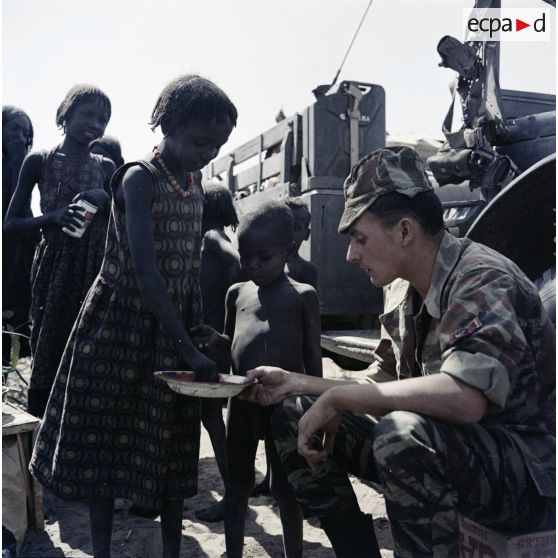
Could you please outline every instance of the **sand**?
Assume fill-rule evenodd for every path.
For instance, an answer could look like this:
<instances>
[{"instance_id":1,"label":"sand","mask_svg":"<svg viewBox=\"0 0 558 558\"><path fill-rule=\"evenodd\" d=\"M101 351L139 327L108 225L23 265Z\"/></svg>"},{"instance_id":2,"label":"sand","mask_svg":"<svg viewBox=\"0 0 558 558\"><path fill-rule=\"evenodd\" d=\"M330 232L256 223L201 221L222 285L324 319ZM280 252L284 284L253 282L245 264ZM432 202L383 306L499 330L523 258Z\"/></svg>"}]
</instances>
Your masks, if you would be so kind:
<instances>
[{"instance_id":1,"label":"sand","mask_svg":"<svg viewBox=\"0 0 558 558\"><path fill-rule=\"evenodd\" d=\"M27 532L19 557L23 558L92 558L92 550L89 531L89 520L87 504L64 501L45 490L44 498L45 524L44 531L34 529ZM183 533L180 557L187 558L226 558L223 522L206 524L195 517L195 511L206 507L223 497L223 485L214 458L208 435L202 427L198 495L186 501L183 516ZM113 536L113 558L155 558L161 554L160 519L148 519L132 515L127 507L115 513ZM283 557L281 530L278 510L270 496L251 498L247 516L244 554L245 558L260 557ZM393 547L389 525L386 517L383 497L373 486L351 478L362 510L373 515L377 534L383 558L393 558ZM334 554L327 538L314 520L304 522L304 555L313 558L333 558ZM257 481L265 473L265 455L262 443L257 454ZM328 359L324 359L326 374L331 377L338 377L344 374Z\"/></svg>"}]
</instances>

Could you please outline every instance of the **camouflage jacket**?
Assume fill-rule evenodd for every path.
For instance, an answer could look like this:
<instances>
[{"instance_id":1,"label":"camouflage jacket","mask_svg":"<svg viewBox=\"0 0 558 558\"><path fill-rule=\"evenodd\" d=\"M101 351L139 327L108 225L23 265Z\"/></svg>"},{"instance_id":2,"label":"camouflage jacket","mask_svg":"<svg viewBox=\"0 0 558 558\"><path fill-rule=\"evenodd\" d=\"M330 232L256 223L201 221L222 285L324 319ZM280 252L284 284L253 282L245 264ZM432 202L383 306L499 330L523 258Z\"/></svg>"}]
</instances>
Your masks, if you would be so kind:
<instances>
[{"instance_id":1,"label":"camouflage jacket","mask_svg":"<svg viewBox=\"0 0 558 558\"><path fill-rule=\"evenodd\" d=\"M537 289L514 263L495 251L466 239L457 239L446 233L440 245L433 270L430 288L423 303L416 291L405 280L396 280L386 288L386 311L380 318L382 326L382 338L376 352L371 377L376 380L401 379L436 373L446 373L482 391L489 401L489 408L480 423L498 429L515 439L541 495L551 496L555 495L555 437L551 432L545 412L545 401L555 385L553 368L555 344L555 331L542 305Z\"/></svg>"}]
</instances>

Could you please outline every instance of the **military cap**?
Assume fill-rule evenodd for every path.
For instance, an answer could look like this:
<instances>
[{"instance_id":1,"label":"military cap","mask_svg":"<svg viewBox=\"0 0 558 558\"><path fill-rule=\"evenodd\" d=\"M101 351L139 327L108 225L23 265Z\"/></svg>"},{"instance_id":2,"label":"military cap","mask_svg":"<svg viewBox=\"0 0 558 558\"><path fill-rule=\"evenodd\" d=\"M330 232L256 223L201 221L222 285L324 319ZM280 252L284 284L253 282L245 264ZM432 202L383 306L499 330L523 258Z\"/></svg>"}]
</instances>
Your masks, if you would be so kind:
<instances>
[{"instance_id":1,"label":"military cap","mask_svg":"<svg viewBox=\"0 0 558 558\"><path fill-rule=\"evenodd\" d=\"M380 196L392 192L396 192L407 196L411 198L423 192L432 191L432 187L426 174L424 161L413 149L403 146L379 148L361 159L352 169L344 184L345 208L338 227L339 233L346 233L351 226L369 209Z\"/></svg>"}]
</instances>

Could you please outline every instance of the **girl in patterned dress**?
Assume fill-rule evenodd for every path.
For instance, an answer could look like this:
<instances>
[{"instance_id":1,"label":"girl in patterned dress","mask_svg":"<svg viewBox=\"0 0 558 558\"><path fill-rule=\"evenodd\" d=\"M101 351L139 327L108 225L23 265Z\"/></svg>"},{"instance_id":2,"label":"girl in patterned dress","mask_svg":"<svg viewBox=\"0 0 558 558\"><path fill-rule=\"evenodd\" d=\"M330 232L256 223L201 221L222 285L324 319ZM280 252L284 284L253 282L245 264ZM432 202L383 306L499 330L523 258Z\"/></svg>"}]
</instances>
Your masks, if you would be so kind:
<instances>
[{"instance_id":1,"label":"girl in patterned dress","mask_svg":"<svg viewBox=\"0 0 558 558\"><path fill-rule=\"evenodd\" d=\"M111 114L111 105L107 96L96 87L88 85L75 85L68 93L56 112L56 123L65 133L62 143L50 151L33 152L24 160L16 189L6 217L4 228L6 234L31 235L41 229L42 238L34 259L31 277L31 339L32 369L28 399L29 413L42 417L63 351L82 303L101 266L108 221L109 202L108 185L115 168L111 160L89 153L89 142L103 135ZM72 237L61 229L66 226L80 225L81 215L74 203L81 198L98 207L98 212L81 238ZM35 184L39 187L42 216L30 217L27 213Z\"/></svg>"},{"instance_id":2,"label":"girl in patterned dress","mask_svg":"<svg viewBox=\"0 0 558 558\"><path fill-rule=\"evenodd\" d=\"M172 81L160 95L152 115L152 127L161 126L164 139L143 161L125 164L112 179L113 203L102 270L89 292L64 353L36 443L30 467L34 477L65 499L89 499L93 551L96 558L110 556L114 497L126 498L140 506L160 509L164 558L179 558L183 499L196 494L200 427L200 400L177 394L153 377L155 370L196 370L198 379L218 380L217 365L196 349L187 331L202 321L202 311L199 281L203 195L199 170L217 155L236 122L237 111L224 92L211 82L193 74ZM154 550L146 549L146 555L154 556Z\"/></svg>"}]
</instances>

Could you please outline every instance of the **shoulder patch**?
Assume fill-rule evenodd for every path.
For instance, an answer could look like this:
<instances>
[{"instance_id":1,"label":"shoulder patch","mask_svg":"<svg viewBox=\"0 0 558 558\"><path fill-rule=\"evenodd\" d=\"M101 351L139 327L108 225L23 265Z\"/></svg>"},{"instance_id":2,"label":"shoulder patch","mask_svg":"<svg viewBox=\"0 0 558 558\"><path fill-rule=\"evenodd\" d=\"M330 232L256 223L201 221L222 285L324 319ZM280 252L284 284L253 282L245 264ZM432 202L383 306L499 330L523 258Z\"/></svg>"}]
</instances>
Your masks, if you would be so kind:
<instances>
[{"instance_id":1,"label":"shoulder patch","mask_svg":"<svg viewBox=\"0 0 558 558\"><path fill-rule=\"evenodd\" d=\"M461 339L469 336L481 328L483 324L479 318L476 317L470 321L467 325L459 330L452 333L450 338L451 340L451 345Z\"/></svg>"}]
</instances>

